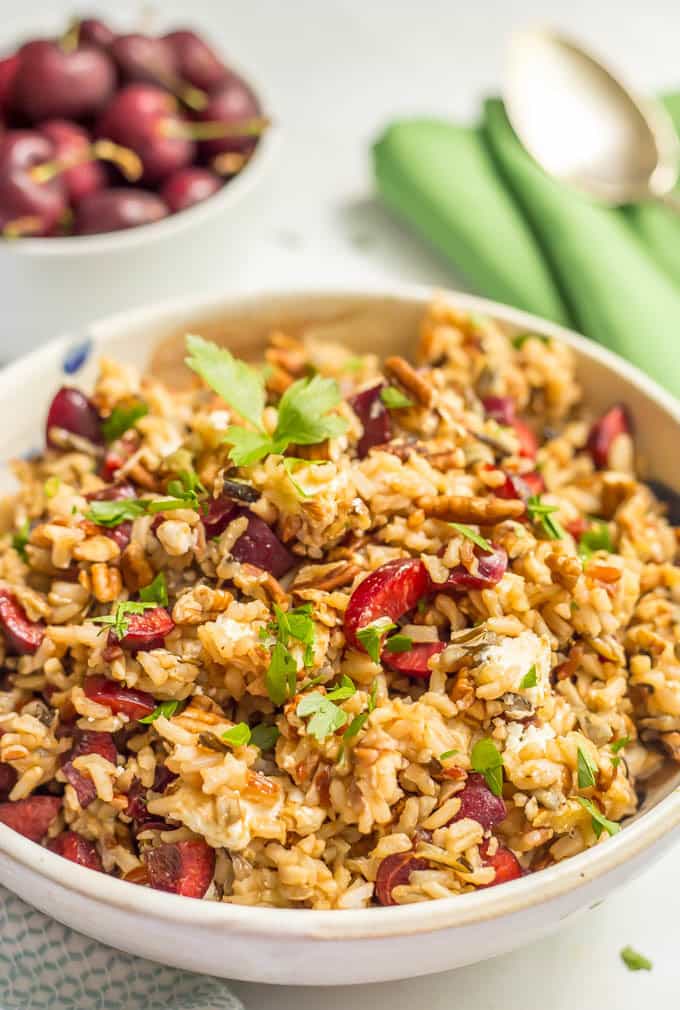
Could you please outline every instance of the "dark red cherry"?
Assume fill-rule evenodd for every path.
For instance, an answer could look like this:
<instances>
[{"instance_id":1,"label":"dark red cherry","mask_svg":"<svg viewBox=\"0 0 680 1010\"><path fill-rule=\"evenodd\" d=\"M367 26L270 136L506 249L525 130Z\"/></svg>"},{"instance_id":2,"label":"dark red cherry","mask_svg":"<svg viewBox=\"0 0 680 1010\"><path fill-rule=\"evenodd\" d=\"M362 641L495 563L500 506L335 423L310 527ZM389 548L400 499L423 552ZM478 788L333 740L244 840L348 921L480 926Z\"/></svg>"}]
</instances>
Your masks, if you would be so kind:
<instances>
[{"instance_id":1,"label":"dark red cherry","mask_svg":"<svg viewBox=\"0 0 680 1010\"><path fill-rule=\"evenodd\" d=\"M19 65L13 84L13 108L34 123L51 118L81 119L97 115L114 93L116 82L115 68L110 58L103 50L87 45L67 50L52 40L33 40L19 49Z\"/></svg>"},{"instance_id":2,"label":"dark red cherry","mask_svg":"<svg viewBox=\"0 0 680 1010\"><path fill-rule=\"evenodd\" d=\"M64 386L60 388L53 398L48 413L46 424L46 442L48 446L58 447L59 443L52 438L51 429L59 428L96 444L101 444L103 440L101 429L101 419L95 407L88 397L77 388Z\"/></svg>"},{"instance_id":3,"label":"dark red cherry","mask_svg":"<svg viewBox=\"0 0 680 1010\"><path fill-rule=\"evenodd\" d=\"M54 147L50 140L36 132L25 130L11 130L0 137L0 229L8 236L25 234L46 235L55 229L66 209L66 192L62 179L56 177L44 182L38 181L32 174L32 170L54 158Z\"/></svg>"},{"instance_id":4,"label":"dark red cherry","mask_svg":"<svg viewBox=\"0 0 680 1010\"><path fill-rule=\"evenodd\" d=\"M80 162L69 169L62 172L61 177L71 205L76 205L86 196L107 186L107 173L101 162L88 159L92 143L87 132L75 123L61 119L53 119L40 124L39 132L50 140L54 149L54 159L59 162Z\"/></svg>"},{"instance_id":5,"label":"dark red cherry","mask_svg":"<svg viewBox=\"0 0 680 1010\"><path fill-rule=\"evenodd\" d=\"M183 80L206 92L211 92L224 82L229 73L217 55L200 36L189 30L177 30L165 36L164 40L171 48L179 77Z\"/></svg>"},{"instance_id":6,"label":"dark red cherry","mask_svg":"<svg viewBox=\"0 0 680 1010\"><path fill-rule=\"evenodd\" d=\"M128 83L139 82L168 85L176 78L176 69L173 48L164 39L135 33L116 36L110 44L109 51L117 66L124 82Z\"/></svg>"},{"instance_id":7,"label":"dark red cherry","mask_svg":"<svg viewBox=\"0 0 680 1010\"><path fill-rule=\"evenodd\" d=\"M222 188L223 183L221 178L207 169L199 167L190 166L179 170L166 179L160 191L160 195L168 206L171 213L176 213L186 209L206 199Z\"/></svg>"},{"instance_id":8,"label":"dark red cherry","mask_svg":"<svg viewBox=\"0 0 680 1010\"><path fill-rule=\"evenodd\" d=\"M261 115L260 104L249 86L236 74L230 72L222 85L210 95L207 104L196 114L199 120L207 122L218 122L233 126L245 121L253 120ZM233 135L227 137L205 140L201 144L202 151L209 157L225 152L248 152L255 146L256 138L251 135Z\"/></svg>"},{"instance_id":9,"label":"dark red cherry","mask_svg":"<svg viewBox=\"0 0 680 1010\"><path fill-rule=\"evenodd\" d=\"M215 851L202 839L191 839L180 842L163 844L149 850L146 856L150 884L152 888L199 899L203 897L212 881L215 865Z\"/></svg>"},{"instance_id":10,"label":"dark red cherry","mask_svg":"<svg viewBox=\"0 0 680 1010\"><path fill-rule=\"evenodd\" d=\"M168 215L168 208L161 198L154 193L142 189L121 187L99 190L90 194L81 200L76 210L74 230L77 235L87 235L111 232L154 223Z\"/></svg>"},{"instance_id":11,"label":"dark red cherry","mask_svg":"<svg viewBox=\"0 0 680 1010\"><path fill-rule=\"evenodd\" d=\"M4 116L8 111L11 103L12 91L19 64L19 54L13 54L0 60L0 116Z\"/></svg>"},{"instance_id":12,"label":"dark red cherry","mask_svg":"<svg viewBox=\"0 0 680 1010\"><path fill-rule=\"evenodd\" d=\"M85 44L105 49L107 49L116 38L116 34L108 25L98 18L86 18L80 21L79 30L79 44Z\"/></svg>"}]
</instances>

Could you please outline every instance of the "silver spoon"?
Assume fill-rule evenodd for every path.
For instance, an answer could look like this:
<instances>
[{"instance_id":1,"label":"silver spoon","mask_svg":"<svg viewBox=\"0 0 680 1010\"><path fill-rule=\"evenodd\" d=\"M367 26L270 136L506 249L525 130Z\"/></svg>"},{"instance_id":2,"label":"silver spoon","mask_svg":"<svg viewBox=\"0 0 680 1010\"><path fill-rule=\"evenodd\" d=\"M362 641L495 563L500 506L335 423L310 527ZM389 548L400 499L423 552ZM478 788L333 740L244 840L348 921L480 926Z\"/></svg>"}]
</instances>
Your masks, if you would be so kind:
<instances>
[{"instance_id":1,"label":"silver spoon","mask_svg":"<svg viewBox=\"0 0 680 1010\"><path fill-rule=\"evenodd\" d=\"M510 122L524 146L546 172L611 206L646 200L659 200L680 214L680 196L673 192L680 173L680 143L669 116L659 103L639 99L599 62L572 41L550 30L531 29L514 34L509 45L504 98Z\"/></svg>"}]
</instances>

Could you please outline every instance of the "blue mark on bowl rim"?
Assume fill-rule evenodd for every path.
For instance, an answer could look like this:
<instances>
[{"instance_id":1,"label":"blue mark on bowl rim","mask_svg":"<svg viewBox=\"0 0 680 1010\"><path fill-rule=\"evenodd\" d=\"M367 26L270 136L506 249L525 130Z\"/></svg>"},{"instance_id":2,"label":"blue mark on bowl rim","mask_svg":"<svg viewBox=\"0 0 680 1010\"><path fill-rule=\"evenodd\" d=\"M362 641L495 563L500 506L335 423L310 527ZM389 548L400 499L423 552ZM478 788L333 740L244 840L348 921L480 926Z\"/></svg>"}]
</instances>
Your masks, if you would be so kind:
<instances>
[{"instance_id":1,"label":"blue mark on bowl rim","mask_svg":"<svg viewBox=\"0 0 680 1010\"><path fill-rule=\"evenodd\" d=\"M72 375L78 372L84 365L90 356L92 349L92 340L88 338L77 344L72 346L67 352L62 363L62 369L67 375Z\"/></svg>"}]
</instances>

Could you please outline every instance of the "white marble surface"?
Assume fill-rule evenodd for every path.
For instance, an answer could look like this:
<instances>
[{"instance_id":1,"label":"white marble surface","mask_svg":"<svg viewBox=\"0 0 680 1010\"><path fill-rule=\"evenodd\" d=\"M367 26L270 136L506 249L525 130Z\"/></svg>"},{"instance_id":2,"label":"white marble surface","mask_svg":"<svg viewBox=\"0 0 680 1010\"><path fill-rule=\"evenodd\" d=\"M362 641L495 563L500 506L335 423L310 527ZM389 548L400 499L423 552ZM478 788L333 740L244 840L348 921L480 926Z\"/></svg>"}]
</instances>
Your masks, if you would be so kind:
<instances>
[{"instance_id":1,"label":"white marble surface","mask_svg":"<svg viewBox=\"0 0 680 1010\"><path fill-rule=\"evenodd\" d=\"M390 117L417 113L473 117L481 96L498 89L504 41L513 27L536 22L556 25L579 36L623 68L640 89L662 89L679 85L680 6L668 0L569 0L475 0L474 4L445 0L296 0L286 3L276 0L157 0L164 19L207 26L240 61L257 69L275 99L275 114L285 130L278 165L267 186L250 201L215 248L211 269L198 271L178 257L177 271L167 280L168 294L194 291L380 282L396 279L452 285L458 281L448 266L390 220L373 198L366 146ZM677 850L638 881L562 933L530 948L485 964L430 978L377 986L335 990L276 989L250 984L235 985L249 1010L334 1010L352 1005L353 1009L427 1010L561 1010L607 1008L635 1010L678 994L680 987L678 896L680 889L680 854ZM50 19L87 5L61 0L0 0L1 35L11 38L13 25L25 17ZM654 971L632 974L619 962L619 949L629 943L654 960ZM142 4L113 0L88 6L119 18L141 9ZM67 318L55 322L61 330L70 324Z\"/></svg>"}]
</instances>

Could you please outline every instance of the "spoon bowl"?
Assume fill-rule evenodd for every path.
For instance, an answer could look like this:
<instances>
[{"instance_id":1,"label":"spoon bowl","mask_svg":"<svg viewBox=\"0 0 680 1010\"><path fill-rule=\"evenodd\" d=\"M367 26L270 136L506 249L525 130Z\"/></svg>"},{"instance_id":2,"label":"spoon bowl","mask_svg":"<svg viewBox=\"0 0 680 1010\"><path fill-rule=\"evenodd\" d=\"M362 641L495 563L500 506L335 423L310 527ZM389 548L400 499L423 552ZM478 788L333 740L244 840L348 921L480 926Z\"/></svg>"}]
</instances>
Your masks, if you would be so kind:
<instances>
[{"instance_id":1,"label":"spoon bowl","mask_svg":"<svg viewBox=\"0 0 680 1010\"><path fill-rule=\"evenodd\" d=\"M619 205L652 198L671 201L670 192L676 184L680 170L680 145L669 116L659 103L639 99L600 62L572 41L552 31L532 29L516 33L509 44L504 98L508 115L514 129L524 146L546 172L590 196L610 205Z\"/></svg>"}]
</instances>

